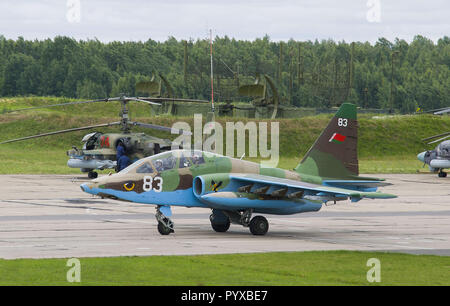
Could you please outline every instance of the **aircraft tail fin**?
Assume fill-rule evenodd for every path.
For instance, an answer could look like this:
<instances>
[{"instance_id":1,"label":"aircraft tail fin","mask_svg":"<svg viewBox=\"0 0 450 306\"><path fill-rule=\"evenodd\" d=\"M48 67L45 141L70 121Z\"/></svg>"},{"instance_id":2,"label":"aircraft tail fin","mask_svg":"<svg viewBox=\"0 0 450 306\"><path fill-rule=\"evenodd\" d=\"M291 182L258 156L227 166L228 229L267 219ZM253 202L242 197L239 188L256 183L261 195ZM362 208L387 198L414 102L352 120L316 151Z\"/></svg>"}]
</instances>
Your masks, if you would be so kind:
<instances>
[{"instance_id":1,"label":"aircraft tail fin","mask_svg":"<svg viewBox=\"0 0 450 306\"><path fill-rule=\"evenodd\" d=\"M359 168L357 154L357 129L358 127L356 105L348 103L343 103L338 111L296 168L295 171L304 176L316 176L330 179L349 179L359 175Z\"/></svg>"}]
</instances>

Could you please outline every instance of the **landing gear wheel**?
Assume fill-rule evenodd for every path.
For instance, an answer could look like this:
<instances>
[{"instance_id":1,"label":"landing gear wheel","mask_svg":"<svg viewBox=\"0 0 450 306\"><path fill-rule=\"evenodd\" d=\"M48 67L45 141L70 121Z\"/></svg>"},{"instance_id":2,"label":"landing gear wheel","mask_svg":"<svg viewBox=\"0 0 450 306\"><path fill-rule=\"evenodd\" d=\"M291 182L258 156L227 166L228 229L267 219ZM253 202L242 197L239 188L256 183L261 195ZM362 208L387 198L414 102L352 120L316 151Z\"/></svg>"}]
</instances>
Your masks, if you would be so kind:
<instances>
[{"instance_id":1,"label":"landing gear wheel","mask_svg":"<svg viewBox=\"0 0 450 306\"><path fill-rule=\"evenodd\" d=\"M250 222L249 226L250 230L250 232L254 235L264 235L268 232L269 226L269 224L266 218L262 216L255 216Z\"/></svg>"},{"instance_id":2,"label":"landing gear wheel","mask_svg":"<svg viewBox=\"0 0 450 306\"><path fill-rule=\"evenodd\" d=\"M213 209L211 214L209 218L210 220L211 225L214 231L219 232L225 232L229 229L230 225L231 222L229 217L222 211L221 210Z\"/></svg>"},{"instance_id":3,"label":"landing gear wheel","mask_svg":"<svg viewBox=\"0 0 450 306\"><path fill-rule=\"evenodd\" d=\"M441 170L438 174L438 176L443 178L447 177L447 173Z\"/></svg>"},{"instance_id":4,"label":"landing gear wheel","mask_svg":"<svg viewBox=\"0 0 450 306\"><path fill-rule=\"evenodd\" d=\"M158 205L157 210L155 216L158 223L158 232L162 235L169 235L169 234L174 232L174 224L172 220L168 217L167 217L160 211L160 207Z\"/></svg>"},{"instance_id":5,"label":"landing gear wheel","mask_svg":"<svg viewBox=\"0 0 450 306\"><path fill-rule=\"evenodd\" d=\"M230 222L228 219L226 223L215 223L211 221L211 225L214 231L219 232L227 232L230 227Z\"/></svg>"},{"instance_id":6,"label":"landing gear wheel","mask_svg":"<svg viewBox=\"0 0 450 306\"><path fill-rule=\"evenodd\" d=\"M89 179L94 179L98 177L98 173L93 171L89 171L88 176Z\"/></svg>"},{"instance_id":7,"label":"landing gear wheel","mask_svg":"<svg viewBox=\"0 0 450 306\"><path fill-rule=\"evenodd\" d=\"M162 235L168 235L173 232L174 232L173 229L172 229L161 222L158 222L158 232Z\"/></svg>"}]
</instances>

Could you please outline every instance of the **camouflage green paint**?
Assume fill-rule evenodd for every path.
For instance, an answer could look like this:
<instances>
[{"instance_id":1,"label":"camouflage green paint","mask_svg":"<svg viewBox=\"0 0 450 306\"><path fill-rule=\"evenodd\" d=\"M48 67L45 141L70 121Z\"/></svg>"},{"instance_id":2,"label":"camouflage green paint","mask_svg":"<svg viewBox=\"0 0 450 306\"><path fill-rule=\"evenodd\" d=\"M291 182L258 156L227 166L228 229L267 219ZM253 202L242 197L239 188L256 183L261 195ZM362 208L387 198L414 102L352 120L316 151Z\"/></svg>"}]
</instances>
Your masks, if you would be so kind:
<instances>
[{"instance_id":1,"label":"camouflage green paint","mask_svg":"<svg viewBox=\"0 0 450 306\"><path fill-rule=\"evenodd\" d=\"M230 182L229 173L219 173L215 174L210 174L202 175L202 177L205 181L205 188L207 192L215 191L219 191L227 186ZM219 188L216 190L213 189L214 185L213 186L213 181L217 183L221 183Z\"/></svg>"},{"instance_id":2,"label":"camouflage green paint","mask_svg":"<svg viewBox=\"0 0 450 306\"><path fill-rule=\"evenodd\" d=\"M286 176L286 170L281 169L277 168L274 168L260 167L260 173L258 174L269 176L277 177L281 178L285 178Z\"/></svg>"},{"instance_id":3,"label":"camouflage green paint","mask_svg":"<svg viewBox=\"0 0 450 306\"><path fill-rule=\"evenodd\" d=\"M172 191L177 189L180 184L180 176L178 172L178 169L170 169L172 170L167 170L162 172L160 175L162 177L163 181L163 191Z\"/></svg>"},{"instance_id":4,"label":"camouflage green paint","mask_svg":"<svg viewBox=\"0 0 450 306\"><path fill-rule=\"evenodd\" d=\"M218 173L227 173L231 172L232 168L232 159L225 157L218 157L215 159L216 171Z\"/></svg>"}]
</instances>

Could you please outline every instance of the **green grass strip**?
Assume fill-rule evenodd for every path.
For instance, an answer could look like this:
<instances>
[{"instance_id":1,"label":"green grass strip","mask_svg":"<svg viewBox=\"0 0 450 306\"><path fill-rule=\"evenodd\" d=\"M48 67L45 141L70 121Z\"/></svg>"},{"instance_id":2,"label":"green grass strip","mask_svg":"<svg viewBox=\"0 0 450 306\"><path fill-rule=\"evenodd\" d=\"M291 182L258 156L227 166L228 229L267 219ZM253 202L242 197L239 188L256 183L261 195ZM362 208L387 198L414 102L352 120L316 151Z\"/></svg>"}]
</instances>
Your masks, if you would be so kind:
<instances>
[{"instance_id":1,"label":"green grass strip","mask_svg":"<svg viewBox=\"0 0 450 306\"><path fill-rule=\"evenodd\" d=\"M66 276L71 267L66 267L67 259L34 259L0 260L0 285L191 285L195 286L212 285L289 285L450 285L450 257L445 257L426 255L414 255L395 253L340 251L317 251L313 252L291 252L217 255L181 256L119 257L105 258L81 258L81 283L68 283ZM372 267L367 267L367 261L371 258L377 258L380 262L381 283L369 283L366 274Z\"/></svg>"}]
</instances>

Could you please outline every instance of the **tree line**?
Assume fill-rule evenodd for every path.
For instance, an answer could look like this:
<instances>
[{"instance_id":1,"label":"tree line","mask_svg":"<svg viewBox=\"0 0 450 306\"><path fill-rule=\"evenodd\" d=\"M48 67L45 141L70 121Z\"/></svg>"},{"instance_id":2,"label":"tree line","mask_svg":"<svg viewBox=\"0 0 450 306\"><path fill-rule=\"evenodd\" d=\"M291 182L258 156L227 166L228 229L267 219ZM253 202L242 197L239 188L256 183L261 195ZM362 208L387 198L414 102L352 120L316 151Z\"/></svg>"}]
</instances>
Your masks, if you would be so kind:
<instances>
[{"instance_id":1,"label":"tree line","mask_svg":"<svg viewBox=\"0 0 450 306\"><path fill-rule=\"evenodd\" d=\"M367 42L337 42L330 40L273 42L268 36L250 41L235 40L226 36L214 38L214 84L216 101L235 101L250 100L238 96L238 86L252 84L258 74L267 74L276 84L282 105L313 107L328 107L347 101L366 108L394 109L403 113L415 111L418 107L425 110L450 106L450 81L449 77L450 57L450 39L446 35L435 42L422 36L416 36L410 43L396 38L394 42L381 37L374 45ZM36 95L41 96L61 96L73 98L102 98L121 94L134 95L136 82L150 79L154 73L161 73L169 82L176 97L206 99L210 97L210 72L209 41L204 39L184 41L171 37L163 42L148 40L144 42L117 42L103 43L97 40L78 41L72 38L59 36L52 39L41 40L7 39L0 34L0 96Z\"/></svg>"}]
</instances>

